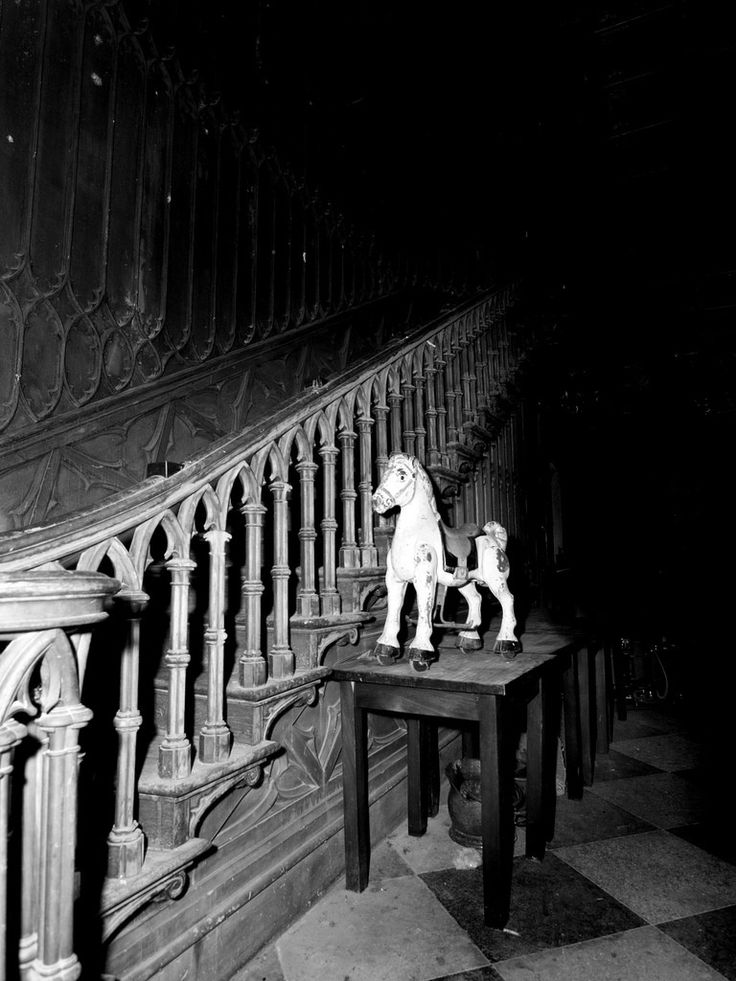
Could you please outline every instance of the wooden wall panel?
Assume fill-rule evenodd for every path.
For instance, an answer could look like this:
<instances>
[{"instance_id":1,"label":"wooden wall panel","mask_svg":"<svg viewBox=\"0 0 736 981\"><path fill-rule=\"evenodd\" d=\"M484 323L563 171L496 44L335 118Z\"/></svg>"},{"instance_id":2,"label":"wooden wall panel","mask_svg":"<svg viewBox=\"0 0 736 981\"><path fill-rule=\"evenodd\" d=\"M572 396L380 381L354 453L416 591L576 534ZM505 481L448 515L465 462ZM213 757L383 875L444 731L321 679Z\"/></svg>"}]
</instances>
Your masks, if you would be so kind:
<instances>
[{"instance_id":1,"label":"wooden wall panel","mask_svg":"<svg viewBox=\"0 0 736 981\"><path fill-rule=\"evenodd\" d=\"M108 147L112 136L115 71L115 45L111 26L99 10L93 8L89 11L85 27L79 106L79 138L77 151L75 200L72 222L70 284L79 306L86 312L94 310L104 292L109 203L109 160Z\"/></svg>"},{"instance_id":2,"label":"wooden wall panel","mask_svg":"<svg viewBox=\"0 0 736 981\"><path fill-rule=\"evenodd\" d=\"M87 506L108 488L142 477L153 450L147 448L132 473L108 472L102 480L85 442L102 438L116 442L121 418L127 428L147 409L129 394L165 382L157 412L193 390L192 372L201 368L205 388L216 358L312 323L368 298L368 291L353 289L349 265L362 263L365 279L393 290L398 281L379 274L380 255L357 254L345 263L346 229L255 135L245 130L223 96L213 96L204 78L185 74L174 53L160 54L144 19L131 24L126 14L135 8L118 0L82 4L76 0L3 4L0 19L0 119L0 320L0 484L9 494L12 528L31 514L37 519ZM49 448L66 460L73 446L79 480L22 501L22 489L1 477L17 471L20 461L33 467L45 489L54 470L47 465Z\"/></svg>"},{"instance_id":3,"label":"wooden wall panel","mask_svg":"<svg viewBox=\"0 0 736 981\"><path fill-rule=\"evenodd\" d=\"M140 200L140 176L143 132L142 124L145 90L145 66L141 52L134 37L127 35L121 38L118 50L117 73L114 114L114 126L109 223L110 230L107 257L107 300L114 319L118 325L129 325L137 308L138 280Z\"/></svg>"},{"instance_id":4,"label":"wooden wall panel","mask_svg":"<svg viewBox=\"0 0 736 981\"><path fill-rule=\"evenodd\" d=\"M41 54L44 36L44 25L41 0L29 0L21 4L4 5L0 25L0 77L4 81L0 87L0 117L3 121L3 132L0 139L0 167L2 175L0 182L0 275L4 276L18 268L27 254L33 187L34 155L37 131L35 118L28 108L37 105L41 71Z\"/></svg>"}]
</instances>

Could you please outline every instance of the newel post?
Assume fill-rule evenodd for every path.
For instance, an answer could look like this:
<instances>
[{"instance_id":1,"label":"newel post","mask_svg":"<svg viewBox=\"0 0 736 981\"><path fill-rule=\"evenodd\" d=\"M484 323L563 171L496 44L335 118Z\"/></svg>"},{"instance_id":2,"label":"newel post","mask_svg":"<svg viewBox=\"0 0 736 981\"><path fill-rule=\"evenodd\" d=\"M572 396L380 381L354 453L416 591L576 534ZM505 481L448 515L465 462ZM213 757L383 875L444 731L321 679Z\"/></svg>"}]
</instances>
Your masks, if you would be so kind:
<instances>
[{"instance_id":1,"label":"newel post","mask_svg":"<svg viewBox=\"0 0 736 981\"><path fill-rule=\"evenodd\" d=\"M18 963L21 975L29 981L76 981L82 969L73 947L74 888L80 731L93 715L79 700L79 666L76 652L94 624L108 617L103 604L121 587L119 582L96 572L69 572L54 563L32 572L0 575L0 646L0 701L0 938L0 977L4 977L5 961L6 912L9 901L21 911ZM6 847L10 820L8 795L15 747L30 734L13 716L20 713L30 717L36 737L23 774L26 784L22 809L16 819L23 822L13 838L22 844L20 895L7 896ZM41 678L37 689L34 678Z\"/></svg>"}]
</instances>

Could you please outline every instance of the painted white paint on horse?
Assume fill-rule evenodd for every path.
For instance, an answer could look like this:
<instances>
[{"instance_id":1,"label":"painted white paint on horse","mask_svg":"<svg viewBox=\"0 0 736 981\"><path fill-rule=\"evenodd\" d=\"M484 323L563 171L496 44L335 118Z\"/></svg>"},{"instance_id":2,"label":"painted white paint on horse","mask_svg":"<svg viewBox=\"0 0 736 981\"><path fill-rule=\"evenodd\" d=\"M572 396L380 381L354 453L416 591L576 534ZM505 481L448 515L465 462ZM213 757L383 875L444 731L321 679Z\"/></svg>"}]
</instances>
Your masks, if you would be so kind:
<instances>
[{"instance_id":1,"label":"painted white paint on horse","mask_svg":"<svg viewBox=\"0 0 736 981\"><path fill-rule=\"evenodd\" d=\"M468 619L459 636L459 647L469 650L478 649L482 646L477 629L481 622L481 598L475 585L476 581L487 586L500 602L502 609L502 623L493 649L510 658L521 652L521 645L514 633L516 622L512 595L507 585L509 563L505 552L507 533L498 522L492 521L483 526L483 533L472 535L477 552L477 567L459 577L445 570L443 539L450 537L457 540L459 530L447 528L442 522L435 503L433 489L427 473L415 457L396 452L390 458L383 478L373 497L373 509L380 514L399 507L393 539L387 558L386 582L388 601L386 621L373 653L384 664L394 663L401 655L398 639L401 611L407 585L411 582L415 588L418 616L416 630L409 651L412 668L424 672L437 657L431 638L433 630L433 613L438 585L458 588L468 604Z\"/></svg>"}]
</instances>

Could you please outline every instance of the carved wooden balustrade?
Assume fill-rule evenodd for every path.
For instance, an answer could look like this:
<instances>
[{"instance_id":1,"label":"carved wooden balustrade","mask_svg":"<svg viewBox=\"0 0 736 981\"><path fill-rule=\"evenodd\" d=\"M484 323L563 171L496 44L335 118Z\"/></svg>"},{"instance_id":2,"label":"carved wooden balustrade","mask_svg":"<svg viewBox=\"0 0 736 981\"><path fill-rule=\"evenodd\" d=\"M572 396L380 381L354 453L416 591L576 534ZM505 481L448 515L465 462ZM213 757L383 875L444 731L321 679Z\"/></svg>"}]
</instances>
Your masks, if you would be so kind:
<instances>
[{"instance_id":1,"label":"carved wooden balustrade","mask_svg":"<svg viewBox=\"0 0 736 981\"><path fill-rule=\"evenodd\" d=\"M182 895L196 866L204 867L223 834L240 820L253 842L253 863L265 862L266 821L289 823L284 807L317 800L334 777L339 754L337 702L326 700L324 684L340 645L370 645L380 625L383 564L391 532L390 519L373 517L370 498L393 450L415 454L432 475L453 523L494 518L522 538L518 459L521 417L505 398L522 353L507 335L505 313L513 295L506 290L485 294L437 320L411 328L340 375L295 396L264 421L214 443L206 453L99 506L58 523L0 537L0 571L11 580L54 560L81 574L106 573L120 584L111 617L92 642L82 696L96 714L85 749L82 786L88 806L81 815L86 840L96 841L110 804L104 879L85 892L85 874L94 879L94 864L80 856L81 898L102 914L101 942L152 900ZM145 977L162 963L154 959L143 966L116 969L126 977ZM16 740L14 723L7 723L0 752L8 753ZM309 726L297 722L308 708L318 715ZM118 749L112 749L107 732L114 730ZM397 738L393 722L385 741Z\"/></svg>"}]
</instances>

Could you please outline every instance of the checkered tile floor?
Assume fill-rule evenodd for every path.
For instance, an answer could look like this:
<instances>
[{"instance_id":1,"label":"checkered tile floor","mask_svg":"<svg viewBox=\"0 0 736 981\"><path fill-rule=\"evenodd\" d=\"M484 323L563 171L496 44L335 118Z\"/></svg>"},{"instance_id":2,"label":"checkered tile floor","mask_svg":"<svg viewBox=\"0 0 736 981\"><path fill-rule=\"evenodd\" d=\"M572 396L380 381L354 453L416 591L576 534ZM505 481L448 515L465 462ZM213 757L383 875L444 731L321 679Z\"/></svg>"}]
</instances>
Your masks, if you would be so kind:
<instances>
[{"instance_id":1,"label":"checkered tile floor","mask_svg":"<svg viewBox=\"0 0 736 981\"><path fill-rule=\"evenodd\" d=\"M610 754L597 757L595 779L580 802L558 797L556 833L543 863L525 858L522 828L516 846L511 917L505 931L486 928L482 918L482 890L477 852L459 847L448 837L449 819L444 802L424 838L410 838L401 827L373 851L370 886L363 894L347 893L339 881L296 923L235 976L232 981L514 981L704 981L736 977L736 829L723 786L722 747L708 743L707 722L692 723L684 710L656 705L630 709L626 721L616 721Z\"/></svg>"}]
</instances>

